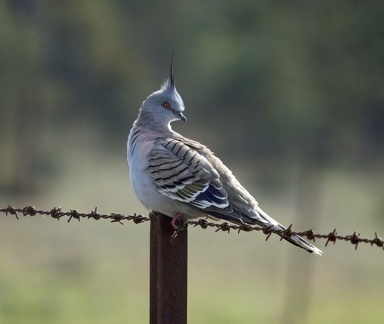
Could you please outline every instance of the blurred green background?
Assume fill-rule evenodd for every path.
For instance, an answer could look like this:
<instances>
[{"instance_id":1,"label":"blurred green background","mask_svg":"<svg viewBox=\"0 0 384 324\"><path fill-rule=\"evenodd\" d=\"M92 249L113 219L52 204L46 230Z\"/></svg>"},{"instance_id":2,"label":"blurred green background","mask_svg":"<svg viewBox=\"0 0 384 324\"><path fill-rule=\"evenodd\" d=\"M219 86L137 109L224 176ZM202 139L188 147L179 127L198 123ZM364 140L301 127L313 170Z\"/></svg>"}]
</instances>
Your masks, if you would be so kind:
<instances>
[{"instance_id":1,"label":"blurred green background","mask_svg":"<svg viewBox=\"0 0 384 324\"><path fill-rule=\"evenodd\" d=\"M130 187L126 159L126 139L141 103L150 93L158 89L168 72L171 53L175 50L174 67L177 87L186 105L187 124L175 123L174 129L209 146L230 168L272 217L300 231L314 227L316 232L327 233L336 228L340 234L361 233L365 238L384 233L384 3L380 1L170 1L84 1L2 0L0 7L0 206L51 208L55 206L87 212L97 206L100 212L147 213L138 203ZM190 228L189 233L189 323L383 323L383 250L363 244L355 251L352 245L340 241L325 248L322 240L315 244L325 252L322 257L312 256L273 237L267 242L261 233L228 234ZM147 323L149 302L149 224L123 226L100 220L56 221L48 217L25 217L18 221L13 217L0 214L0 323Z\"/></svg>"}]
</instances>

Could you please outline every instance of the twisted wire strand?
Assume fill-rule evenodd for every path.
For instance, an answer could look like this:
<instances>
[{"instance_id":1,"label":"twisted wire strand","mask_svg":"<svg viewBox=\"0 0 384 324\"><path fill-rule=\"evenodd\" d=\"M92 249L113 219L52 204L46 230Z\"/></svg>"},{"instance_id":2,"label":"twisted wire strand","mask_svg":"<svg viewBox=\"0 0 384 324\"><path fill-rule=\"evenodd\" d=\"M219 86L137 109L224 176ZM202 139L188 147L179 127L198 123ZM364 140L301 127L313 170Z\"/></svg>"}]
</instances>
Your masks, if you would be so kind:
<instances>
[{"instance_id":1,"label":"twisted wire strand","mask_svg":"<svg viewBox=\"0 0 384 324\"><path fill-rule=\"evenodd\" d=\"M216 229L215 232L222 231L229 233L232 230L239 232L243 232L260 231L266 235L266 241L273 233L285 237L289 237L298 235L313 241L320 239L326 240L325 245L326 247L330 242L334 244L338 241L344 241L349 242L357 248L360 243L370 244L372 246L376 246L384 250L384 242L382 238L378 236L376 231L374 238L364 238L356 231L349 235L339 235L336 229L326 234L316 234L313 229L297 232L292 229L292 224L285 230L278 230L272 227L261 228L257 226L245 224L238 225L226 222L220 223L211 222L206 219L200 219L196 220L188 220L183 222L175 232L173 236L177 236L177 233L189 226L198 227L202 229L212 228ZM97 207L90 212L86 213L79 212L75 208L68 211L62 211L60 207L55 207L50 210L40 210L32 206L27 206L19 209L9 205L5 208L0 208L0 212L7 216L12 215L20 220L20 215L25 216L33 216L40 215L49 216L58 220L63 217L68 217L68 223L73 219L80 221L81 218L99 220L104 219L123 224L123 221L131 221L135 224L138 224L150 221L150 218L139 214L127 215L119 213L113 213L105 214L97 212Z\"/></svg>"}]
</instances>

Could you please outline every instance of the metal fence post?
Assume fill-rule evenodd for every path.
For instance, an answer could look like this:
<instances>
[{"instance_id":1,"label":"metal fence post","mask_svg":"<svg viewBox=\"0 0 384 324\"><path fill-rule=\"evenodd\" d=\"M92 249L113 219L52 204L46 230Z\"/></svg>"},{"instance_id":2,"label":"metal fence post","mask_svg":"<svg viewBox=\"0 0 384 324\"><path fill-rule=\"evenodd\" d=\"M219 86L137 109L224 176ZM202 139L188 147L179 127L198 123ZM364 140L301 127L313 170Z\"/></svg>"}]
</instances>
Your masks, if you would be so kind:
<instances>
[{"instance_id":1,"label":"metal fence post","mask_svg":"<svg viewBox=\"0 0 384 324\"><path fill-rule=\"evenodd\" d=\"M171 224L171 218L158 213L150 213L151 222L150 229L150 324L187 324L187 229L179 232L176 238L172 239L172 235L174 230Z\"/></svg>"}]
</instances>

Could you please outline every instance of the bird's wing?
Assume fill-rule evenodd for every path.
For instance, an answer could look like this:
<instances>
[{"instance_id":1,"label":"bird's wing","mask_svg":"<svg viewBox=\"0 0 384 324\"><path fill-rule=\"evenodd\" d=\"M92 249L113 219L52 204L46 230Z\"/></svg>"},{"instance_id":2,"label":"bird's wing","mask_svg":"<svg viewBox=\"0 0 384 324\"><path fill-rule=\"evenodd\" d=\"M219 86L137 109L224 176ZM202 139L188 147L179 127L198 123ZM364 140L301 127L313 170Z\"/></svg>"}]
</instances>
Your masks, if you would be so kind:
<instances>
[{"instance_id":1,"label":"bird's wing","mask_svg":"<svg viewBox=\"0 0 384 324\"><path fill-rule=\"evenodd\" d=\"M198 208L206 209L211 207L222 209L229 208L228 195L220 179L219 175L208 160L200 154L190 145L178 139L170 138L164 139L157 139L153 148L149 155L149 164L148 169L154 180L157 190L162 194L170 198L181 202L190 204Z\"/></svg>"}]
</instances>

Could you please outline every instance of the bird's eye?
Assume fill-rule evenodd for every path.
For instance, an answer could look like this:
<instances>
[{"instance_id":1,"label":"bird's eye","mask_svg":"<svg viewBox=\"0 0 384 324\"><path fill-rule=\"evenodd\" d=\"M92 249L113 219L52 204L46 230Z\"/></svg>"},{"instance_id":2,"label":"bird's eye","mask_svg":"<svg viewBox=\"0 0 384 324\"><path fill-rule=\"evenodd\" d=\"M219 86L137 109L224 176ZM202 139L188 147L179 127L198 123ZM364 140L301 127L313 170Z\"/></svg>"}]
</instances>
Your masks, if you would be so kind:
<instances>
[{"instance_id":1,"label":"bird's eye","mask_svg":"<svg viewBox=\"0 0 384 324\"><path fill-rule=\"evenodd\" d=\"M161 105L166 109L170 109L171 107L170 103L169 102L165 102Z\"/></svg>"}]
</instances>

